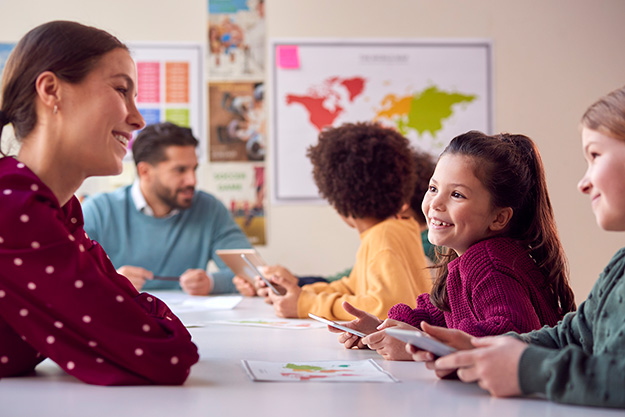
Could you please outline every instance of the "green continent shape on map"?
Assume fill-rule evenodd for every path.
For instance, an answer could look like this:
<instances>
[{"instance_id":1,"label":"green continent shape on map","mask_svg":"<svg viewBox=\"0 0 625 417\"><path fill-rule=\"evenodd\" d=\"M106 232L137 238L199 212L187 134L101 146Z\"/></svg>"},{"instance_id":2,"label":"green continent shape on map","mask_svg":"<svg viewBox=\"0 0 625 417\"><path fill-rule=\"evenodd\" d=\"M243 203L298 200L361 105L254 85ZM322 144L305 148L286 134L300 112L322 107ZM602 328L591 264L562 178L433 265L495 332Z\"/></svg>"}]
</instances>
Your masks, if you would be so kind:
<instances>
[{"instance_id":1,"label":"green continent shape on map","mask_svg":"<svg viewBox=\"0 0 625 417\"><path fill-rule=\"evenodd\" d=\"M323 370L324 368L318 366L306 365L297 365L292 363L288 363L285 367L285 368L294 370L310 372L319 371Z\"/></svg>"},{"instance_id":2,"label":"green continent shape on map","mask_svg":"<svg viewBox=\"0 0 625 417\"><path fill-rule=\"evenodd\" d=\"M405 135L409 129L416 130L420 135L428 131L433 136L442 129L443 121L448 118L453 114L453 105L461 103L469 103L475 100L476 95L466 95L458 93L450 93L440 90L436 86L432 86L412 96L400 97L390 94L385 97L382 101L383 109L377 113L375 119L384 118L391 118L395 120L398 130Z\"/></svg>"}]
</instances>

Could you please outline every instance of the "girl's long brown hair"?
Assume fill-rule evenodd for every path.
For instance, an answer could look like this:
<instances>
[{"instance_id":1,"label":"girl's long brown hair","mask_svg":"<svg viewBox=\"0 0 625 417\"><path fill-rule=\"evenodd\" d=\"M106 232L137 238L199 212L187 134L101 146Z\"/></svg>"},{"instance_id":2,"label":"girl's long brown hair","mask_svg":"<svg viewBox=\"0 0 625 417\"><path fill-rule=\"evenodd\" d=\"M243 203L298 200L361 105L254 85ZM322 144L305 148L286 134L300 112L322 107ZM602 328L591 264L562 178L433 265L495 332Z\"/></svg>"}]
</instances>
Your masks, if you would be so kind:
<instances>
[{"instance_id":1,"label":"girl's long brown hair","mask_svg":"<svg viewBox=\"0 0 625 417\"><path fill-rule=\"evenodd\" d=\"M518 240L528 251L545 277L546 284L550 286L557 300L562 313L575 310L574 295L569 285L567 260L559 238L547 189L542 160L533 140L525 136L504 133L492 136L476 131L470 131L453 139L441 156L448 155L462 155L473 159L474 174L482 183L489 192L495 207L511 207L514 214L502 235ZM458 257L453 250L442 249L440 253L440 263L435 267L439 270L430 297L433 304L443 311L450 311L447 289L448 262Z\"/></svg>"}]
</instances>

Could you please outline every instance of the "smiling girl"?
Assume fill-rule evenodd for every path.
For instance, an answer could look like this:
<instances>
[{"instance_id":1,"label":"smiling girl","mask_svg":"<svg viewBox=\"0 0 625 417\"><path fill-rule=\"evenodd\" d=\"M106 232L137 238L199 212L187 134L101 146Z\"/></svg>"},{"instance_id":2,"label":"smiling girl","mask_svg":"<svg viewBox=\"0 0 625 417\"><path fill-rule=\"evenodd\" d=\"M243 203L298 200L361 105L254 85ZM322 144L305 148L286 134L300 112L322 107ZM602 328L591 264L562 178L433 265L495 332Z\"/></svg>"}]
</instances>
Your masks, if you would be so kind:
<instances>
[{"instance_id":1,"label":"smiling girl","mask_svg":"<svg viewBox=\"0 0 625 417\"><path fill-rule=\"evenodd\" d=\"M355 336L340 335L339 341L350 347L358 343L367 345L388 359L411 359L403 343L381 331L387 327L420 328L422 322L460 330L475 336L497 335L510 331L529 331L547 325L555 325L565 313L575 309L573 294L568 284L566 261L557 233L546 185L541 158L533 142L527 136L506 134L490 136L473 130L453 139L439 159L421 207L428 221L430 243L444 248L432 292L418 296L416 310L403 303L393 306L388 313L389 320L383 322L346 304L345 309L358 318L348 325L369 334L359 342Z\"/></svg>"},{"instance_id":2,"label":"smiling girl","mask_svg":"<svg viewBox=\"0 0 625 417\"><path fill-rule=\"evenodd\" d=\"M463 349L478 347L440 358L434 363L430 354L407 347L416 360L424 361L441 376L455 369L462 381L475 382L497 397L537 394L553 401L574 404L625 408L625 362L623 358L625 345L625 248L621 248L613 257L601 274L587 298L576 312L568 313L558 325L513 337L472 338L465 333L429 326L425 328L431 335ZM590 197L592 209L599 227L607 231L625 232L625 86L608 94L589 107L582 119L582 150L589 167L578 185L579 190Z\"/></svg>"}]
</instances>

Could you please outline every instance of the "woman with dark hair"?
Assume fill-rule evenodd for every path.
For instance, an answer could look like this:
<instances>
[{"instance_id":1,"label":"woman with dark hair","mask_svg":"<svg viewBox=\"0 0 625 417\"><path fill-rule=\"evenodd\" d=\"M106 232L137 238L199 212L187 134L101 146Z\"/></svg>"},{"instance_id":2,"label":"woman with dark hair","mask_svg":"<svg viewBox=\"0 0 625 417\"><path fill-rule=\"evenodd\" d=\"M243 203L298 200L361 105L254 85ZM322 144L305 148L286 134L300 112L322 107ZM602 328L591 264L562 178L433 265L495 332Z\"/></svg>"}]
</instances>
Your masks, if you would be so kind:
<instances>
[{"instance_id":1,"label":"woman with dark hair","mask_svg":"<svg viewBox=\"0 0 625 417\"><path fill-rule=\"evenodd\" d=\"M16 157L4 155L0 160L0 371L0 377L23 375L33 370L47 356L71 374L87 383L102 385L181 384L186 380L191 367L198 359L197 350L184 326L163 302L148 294L139 294L125 277L117 274L103 249L84 233L81 207L73 193L88 176L119 174L132 132L143 127L144 122L135 105L136 68L126 46L107 32L73 22L53 21L37 27L21 38L8 60L3 75L0 108L0 129L10 123L21 146Z\"/></svg>"}]
</instances>

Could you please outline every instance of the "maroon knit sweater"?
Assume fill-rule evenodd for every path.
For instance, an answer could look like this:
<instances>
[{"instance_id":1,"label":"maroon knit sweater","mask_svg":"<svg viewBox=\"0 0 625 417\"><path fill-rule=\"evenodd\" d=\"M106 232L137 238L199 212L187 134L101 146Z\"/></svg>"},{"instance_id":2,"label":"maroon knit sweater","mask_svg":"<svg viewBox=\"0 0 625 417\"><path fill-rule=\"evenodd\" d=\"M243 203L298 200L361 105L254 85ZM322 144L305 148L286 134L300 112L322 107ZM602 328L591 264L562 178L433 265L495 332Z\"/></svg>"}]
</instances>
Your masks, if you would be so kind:
<instances>
[{"instance_id":1,"label":"maroon knit sweater","mask_svg":"<svg viewBox=\"0 0 625 417\"><path fill-rule=\"evenodd\" d=\"M498 237L479 242L470 247L463 255L448 264L447 290L451 312L444 312L435 307L430 301L429 294L425 293L417 297L417 308L413 310L408 305L398 304L392 307L388 314L389 318L401 321L419 328L422 321L439 326L458 329L475 336L497 335L512 331L522 333L537 329L545 325L554 326L561 318L554 293L545 284L545 278L525 248L513 239Z\"/></svg>"}]
</instances>

